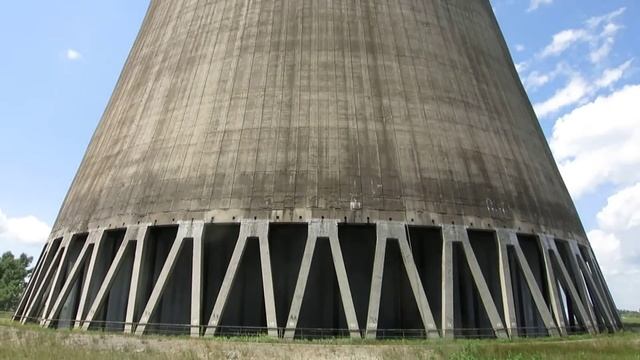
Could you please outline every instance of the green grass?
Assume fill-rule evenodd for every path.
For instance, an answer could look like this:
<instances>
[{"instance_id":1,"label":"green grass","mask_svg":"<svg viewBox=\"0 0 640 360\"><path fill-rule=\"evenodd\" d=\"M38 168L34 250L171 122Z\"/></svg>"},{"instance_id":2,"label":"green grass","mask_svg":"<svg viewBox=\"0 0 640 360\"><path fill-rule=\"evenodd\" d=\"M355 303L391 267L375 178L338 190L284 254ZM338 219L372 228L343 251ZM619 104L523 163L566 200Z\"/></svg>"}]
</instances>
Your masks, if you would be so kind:
<instances>
[{"instance_id":1,"label":"green grass","mask_svg":"<svg viewBox=\"0 0 640 360\"><path fill-rule=\"evenodd\" d=\"M309 341L287 341L265 337L250 337L193 339L184 337L113 335L96 332L85 333L80 331L48 330L35 325L18 325L10 320L10 315L0 314L0 359L90 359L95 360L112 359L210 359L277 358L281 359L352 358L374 357L385 359L451 359L456 360L479 359L511 359L515 360L536 359L625 359L640 360L640 334L628 331L612 335L586 336L573 336L565 338L548 338L505 340L404 340L373 341L342 339L328 339Z\"/></svg>"}]
</instances>

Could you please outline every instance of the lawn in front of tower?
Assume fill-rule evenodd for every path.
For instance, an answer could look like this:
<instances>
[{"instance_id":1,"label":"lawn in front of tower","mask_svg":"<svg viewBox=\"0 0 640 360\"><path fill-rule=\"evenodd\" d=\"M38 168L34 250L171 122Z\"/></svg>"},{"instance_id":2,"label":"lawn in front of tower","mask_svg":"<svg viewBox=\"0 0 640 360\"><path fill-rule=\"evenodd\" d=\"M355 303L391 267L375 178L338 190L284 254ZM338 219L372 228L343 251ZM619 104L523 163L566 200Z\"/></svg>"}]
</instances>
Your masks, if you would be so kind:
<instances>
[{"instance_id":1,"label":"lawn in front of tower","mask_svg":"<svg viewBox=\"0 0 640 360\"><path fill-rule=\"evenodd\" d=\"M45 329L32 325L23 326L12 322L9 314L0 314L0 359L90 359L94 360L111 359L243 359L267 358L288 359L389 359L452 359L456 360L481 359L627 359L640 360L640 333L628 331L612 335L584 336L574 336L566 338L547 338L510 340L413 340L355 341L347 339L328 339L312 341L293 341L275 340L264 337L193 339L186 337L140 336L108 334L99 332L59 331ZM640 316L631 320L640 322Z\"/></svg>"}]
</instances>

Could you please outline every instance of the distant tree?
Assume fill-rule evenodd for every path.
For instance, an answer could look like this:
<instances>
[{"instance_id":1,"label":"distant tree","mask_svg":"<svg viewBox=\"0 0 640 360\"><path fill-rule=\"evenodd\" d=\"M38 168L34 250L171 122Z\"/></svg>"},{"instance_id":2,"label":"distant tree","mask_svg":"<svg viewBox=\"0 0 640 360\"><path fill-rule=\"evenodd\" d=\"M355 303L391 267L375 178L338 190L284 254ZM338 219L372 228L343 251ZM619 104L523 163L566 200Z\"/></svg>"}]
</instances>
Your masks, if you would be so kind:
<instances>
[{"instance_id":1,"label":"distant tree","mask_svg":"<svg viewBox=\"0 0 640 360\"><path fill-rule=\"evenodd\" d=\"M27 269L32 262L32 258L24 254L17 258L10 252L5 252L0 259L0 311L11 311L15 309L25 288L27 278L31 273L31 269Z\"/></svg>"}]
</instances>

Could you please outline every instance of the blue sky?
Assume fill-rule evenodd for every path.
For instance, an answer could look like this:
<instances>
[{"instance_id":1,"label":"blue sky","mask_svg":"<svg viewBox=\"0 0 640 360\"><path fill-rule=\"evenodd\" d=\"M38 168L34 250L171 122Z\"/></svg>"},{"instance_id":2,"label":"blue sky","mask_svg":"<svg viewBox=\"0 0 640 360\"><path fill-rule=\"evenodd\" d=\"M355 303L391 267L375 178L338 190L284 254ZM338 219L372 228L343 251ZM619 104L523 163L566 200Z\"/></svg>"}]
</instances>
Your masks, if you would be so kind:
<instances>
[{"instance_id":1,"label":"blue sky","mask_svg":"<svg viewBox=\"0 0 640 360\"><path fill-rule=\"evenodd\" d=\"M640 2L632 0L491 0L521 76L589 235L619 307L631 309L640 309L640 152L640 85ZM0 178L0 253L9 250L37 256L53 222L87 145L108 100L146 10L147 1L117 0L94 2L69 0L61 2L8 1L0 14L0 41L4 50L0 60L0 150L2 174Z\"/></svg>"}]
</instances>

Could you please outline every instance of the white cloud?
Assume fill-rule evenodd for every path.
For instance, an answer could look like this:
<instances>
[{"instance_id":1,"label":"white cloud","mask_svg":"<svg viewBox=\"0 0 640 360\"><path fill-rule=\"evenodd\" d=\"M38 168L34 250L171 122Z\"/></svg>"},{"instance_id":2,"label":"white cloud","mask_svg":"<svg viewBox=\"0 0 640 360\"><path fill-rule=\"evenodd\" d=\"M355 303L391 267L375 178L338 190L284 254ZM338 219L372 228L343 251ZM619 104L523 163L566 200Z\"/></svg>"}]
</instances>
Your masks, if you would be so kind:
<instances>
[{"instance_id":1,"label":"white cloud","mask_svg":"<svg viewBox=\"0 0 640 360\"><path fill-rule=\"evenodd\" d=\"M516 69L521 75L522 77L522 73L528 68L528 63L526 62L520 62L515 64Z\"/></svg>"},{"instance_id":2,"label":"white cloud","mask_svg":"<svg viewBox=\"0 0 640 360\"><path fill-rule=\"evenodd\" d=\"M569 105L575 104L588 95L590 87L586 80L582 78L582 76L575 74L569 81L564 88L558 89L552 97L543 102L535 104L534 107L538 116L542 118L555 112Z\"/></svg>"},{"instance_id":3,"label":"white cloud","mask_svg":"<svg viewBox=\"0 0 640 360\"><path fill-rule=\"evenodd\" d=\"M559 55L567 49L574 44L578 42L583 41L589 38L589 34L586 30L582 29L567 29L569 30L564 30L554 35L553 34L552 42L544 48L540 55L542 57L546 57L550 56Z\"/></svg>"},{"instance_id":4,"label":"white cloud","mask_svg":"<svg viewBox=\"0 0 640 360\"><path fill-rule=\"evenodd\" d=\"M516 44L515 46L515 50L519 52L521 52L527 49L526 48L524 45L520 44Z\"/></svg>"},{"instance_id":5,"label":"white cloud","mask_svg":"<svg viewBox=\"0 0 640 360\"><path fill-rule=\"evenodd\" d=\"M7 217L0 209L0 239L16 241L20 243L31 244L38 244L46 242L48 236L51 230L50 226L33 216L19 217L15 218Z\"/></svg>"},{"instance_id":6,"label":"white cloud","mask_svg":"<svg viewBox=\"0 0 640 360\"><path fill-rule=\"evenodd\" d=\"M548 83L552 78L552 74L542 74L537 71L533 71L524 79L524 83L528 90L532 90L536 89Z\"/></svg>"},{"instance_id":7,"label":"white cloud","mask_svg":"<svg viewBox=\"0 0 640 360\"><path fill-rule=\"evenodd\" d=\"M609 197L607 204L597 216L598 221L601 227L608 230L629 230L640 226L640 182L632 186L628 187Z\"/></svg>"},{"instance_id":8,"label":"white cloud","mask_svg":"<svg viewBox=\"0 0 640 360\"><path fill-rule=\"evenodd\" d=\"M594 95L601 89L610 87L620 80L632 64L632 59L617 67L605 69L598 78L589 82L580 74L560 66L552 73L545 78L543 74L540 79L534 78L533 80L543 85L559 73L565 73L570 77L565 87L558 89L551 97L544 101L534 104L534 107L538 117L543 118L559 111L568 106L580 103L587 100Z\"/></svg>"},{"instance_id":9,"label":"white cloud","mask_svg":"<svg viewBox=\"0 0 640 360\"><path fill-rule=\"evenodd\" d=\"M574 110L558 120L554 126L550 144L568 188L574 198L578 199L587 193L596 191L601 184L612 184L618 186L626 186L640 180L640 114L637 110L640 97L640 84L626 87L607 96L603 96Z\"/></svg>"},{"instance_id":10,"label":"white cloud","mask_svg":"<svg viewBox=\"0 0 640 360\"><path fill-rule=\"evenodd\" d=\"M601 77L596 81L596 86L600 88L608 87L620 80L624 74L629 68L634 60L629 60L618 67L610 69L606 69L603 73Z\"/></svg>"},{"instance_id":11,"label":"white cloud","mask_svg":"<svg viewBox=\"0 0 640 360\"><path fill-rule=\"evenodd\" d=\"M82 55L79 51L72 49L68 49L65 54L67 60L72 61L76 61L82 59L83 56Z\"/></svg>"},{"instance_id":12,"label":"white cloud","mask_svg":"<svg viewBox=\"0 0 640 360\"><path fill-rule=\"evenodd\" d=\"M527 11L529 12L533 11L537 9L542 5L548 5L553 3L553 0L531 0L530 3L530 5Z\"/></svg>"},{"instance_id":13,"label":"white cloud","mask_svg":"<svg viewBox=\"0 0 640 360\"><path fill-rule=\"evenodd\" d=\"M607 58L614 46L617 34L622 26L616 23L617 18L625 12L627 9L623 7L610 13L600 16L591 18L586 21L583 27L563 30L553 35L552 40L539 54L540 59L560 55L573 46L582 43L587 43L590 49L589 58L592 63L599 64Z\"/></svg>"},{"instance_id":14,"label":"white cloud","mask_svg":"<svg viewBox=\"0 0 640 360\"><path fill-rule=\"evenodd\" d=\"M615 299L619 308L628 309L637 309L640 305L638 293L640 286L640 243L637 236L640 231L640 182L624 188L608 198L607 204L597 215L599 228L589 232L588 237Z\"/></svg>"}]
</instances>

